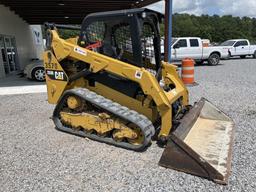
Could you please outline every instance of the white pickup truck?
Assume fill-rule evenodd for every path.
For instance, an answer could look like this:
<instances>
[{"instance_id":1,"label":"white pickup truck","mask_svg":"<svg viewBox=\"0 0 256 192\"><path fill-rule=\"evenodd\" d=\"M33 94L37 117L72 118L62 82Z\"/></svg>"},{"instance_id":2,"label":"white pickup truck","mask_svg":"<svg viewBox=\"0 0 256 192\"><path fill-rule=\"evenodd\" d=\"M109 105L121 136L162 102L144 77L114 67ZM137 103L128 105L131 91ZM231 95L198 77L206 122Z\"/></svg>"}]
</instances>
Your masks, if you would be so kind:
<instances>
[{"instance_id":1,"label":"white pickup truck","mask_svg":"<svg viewBox=\"0 0 256 192\"><path fill-rule=\"evenodd\" d=\"M251 45L249 41L250 40L244 39L232 39L234 40L230 40L226 41L219 46L222 46L229 51L229 57L240 56L242 58L246 58L246 56L254 56L252 57L256 58L256 45Z\"/></svg>"},{"instance_id":2,"label":"white pickup truck","mask_svg":"<svg viewBox=\"0 0 256 192\"><path fill-rule=\"evenodd\" d=\"M173 61L180 61L183 59L187 58L191 58L195 60L197 64L201 64L205 61L207 61L209 65L218 65L220 61L220 59L227 59L229 55L228 54L228 50L227 50L222 47L204 47L201 38L195 37L183 37L179 38L173 38L172 41L172 50L171 52ZM161 51L163 56L164 50L163 45Z\"/></svg>"}]
</instances>

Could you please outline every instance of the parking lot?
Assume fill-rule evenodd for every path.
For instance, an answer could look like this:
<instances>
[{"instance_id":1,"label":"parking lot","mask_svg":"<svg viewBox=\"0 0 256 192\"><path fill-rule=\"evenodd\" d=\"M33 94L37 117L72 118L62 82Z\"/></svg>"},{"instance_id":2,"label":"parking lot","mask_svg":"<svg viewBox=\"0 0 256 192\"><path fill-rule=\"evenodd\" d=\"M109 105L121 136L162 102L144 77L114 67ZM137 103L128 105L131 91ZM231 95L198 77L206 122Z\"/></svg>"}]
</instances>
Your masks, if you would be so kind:
<instances>
[{"instance_id":1,"label":"parking lot","mask_svg":"<svg viewBox=\"0 0 256 192\"><path fill-rule=\"evenodd\" d=\"M231 117L236 125L236 130L232 164L232 172L227 186L217 185L210 181L172 170L159 167L158 162L163 151L154 143L146 152L140 153L129 151L93 141L59 132L54 129L54 125L50 117L55 106L47 104L47 93L39 93L15 95L0 95L0 191L127 191L215 191L254 191L256 187L256 146L255 142L256 134L256 59L234 60L222 61L220 66L209 66L205 65L196 67L196 81L200 85L189 88L190 92L191 104L203 97L207 98Z\"/></svg>"}]
</instances>

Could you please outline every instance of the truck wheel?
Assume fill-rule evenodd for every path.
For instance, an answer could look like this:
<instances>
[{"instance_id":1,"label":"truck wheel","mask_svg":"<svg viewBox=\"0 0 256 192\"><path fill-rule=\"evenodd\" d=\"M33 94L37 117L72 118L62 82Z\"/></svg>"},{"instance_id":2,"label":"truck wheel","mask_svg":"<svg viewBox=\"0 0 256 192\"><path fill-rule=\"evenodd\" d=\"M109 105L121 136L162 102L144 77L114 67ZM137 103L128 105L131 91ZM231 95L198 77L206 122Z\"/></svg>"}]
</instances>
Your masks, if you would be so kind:
<instances>
[{"instance_id":1,"label":"truck wheel","mask_svg":"<svg viewBox=\"0 0 256 192\"><path fill-rule=\"evenodd\" d=\"M220 60L220 55L218 53L214 53L210 55L208 59L208 64L212 66L215 66L219 64Z\"/></svg>"},{"instance_id":2,"label":"truck wheel","mask_svg":"<svg viewBox=\"0 0 256 192\"><path fill-rule=\"evenodd\" d=\"M244 55L240 56L241 59L245 59L246 57L246 55Z\"/></svg>"}]
</instances>

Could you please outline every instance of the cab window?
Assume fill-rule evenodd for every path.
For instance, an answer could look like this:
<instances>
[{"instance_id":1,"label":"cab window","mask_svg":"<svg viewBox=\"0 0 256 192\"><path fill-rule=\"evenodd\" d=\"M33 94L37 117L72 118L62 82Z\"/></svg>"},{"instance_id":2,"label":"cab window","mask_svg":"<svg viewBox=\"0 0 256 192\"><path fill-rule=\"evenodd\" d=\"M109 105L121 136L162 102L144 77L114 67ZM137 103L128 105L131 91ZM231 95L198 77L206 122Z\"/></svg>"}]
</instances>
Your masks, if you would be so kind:
<instances>
[{"instance_id":1,"label":"cab window","mask_svg":"<svg viewBox=\"0 0 256 192\"><path fill-rule=\"evenodd\" d=\"M183 48L188 47L187 42L187 40L185 39L181 39L175 44L174 48Z\"/></svg>"},{"instance_id":2,"label":"cab window","mask_svg":"<svg viewBox=\"0 0 256 192\"><path fill-rule=\"evenodd\" d=\"M241 44L240 46L248 46L248 42L246 41L241 41L240 45Z\"/></svg>"},{"instance_id":3,"label":"cab window","mask_svg":"<svg viewBox=\"0 0 256 192\"><path fill-rule=\"evenodd\" d=\"M193 47L199 47L199 44L198 39L190 39L190 46Z\"/></svg>"},{"instance_id":4,"label":"cab window","mask_svg":"<svg viewBox=\"0 0 256 192\"><path fill-rule=\"evenodd\" d=\"M154 40L154 32L150 24L146 23L144 23L142 30L141 42L142 56L143 61L144 65L144 66L151 63L152 64L156 64L155 57Z\"/></svg>"},{"instance_id":5,"label":"cab window","mask_svg":"<svg viewBox=\"0 0 256 192\"><path fill-rule=\"evenodd\" d=\"M248 42L246 41L238 41L235 45L235 47L244 46L248 46Z\"/></svg>"}]
</instances>

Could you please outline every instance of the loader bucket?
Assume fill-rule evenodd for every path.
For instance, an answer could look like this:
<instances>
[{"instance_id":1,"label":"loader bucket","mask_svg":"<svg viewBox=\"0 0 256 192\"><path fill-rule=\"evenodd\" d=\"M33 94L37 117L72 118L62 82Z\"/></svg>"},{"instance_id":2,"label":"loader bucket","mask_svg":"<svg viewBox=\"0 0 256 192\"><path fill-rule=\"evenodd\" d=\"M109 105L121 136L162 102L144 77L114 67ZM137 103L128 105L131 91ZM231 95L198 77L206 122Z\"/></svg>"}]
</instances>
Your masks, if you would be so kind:
<instances>
[{"instance_id":1,"label":"loader bucket","mask_svg":"<svg viewBox=\"0 0 256 192\"><path fill-rule=\"evenodd\" d=\"M194 105L189 112L184 117L175 131L171 133L169 140L160 160L159 165L167 168L171 168L180 171L206 178L220 184L227 184L231 166L231 152L233 143L234 131L234 124L232 120L208 101L206 99L202 98L199 102Z\"/></svg>"}]
</instances>

